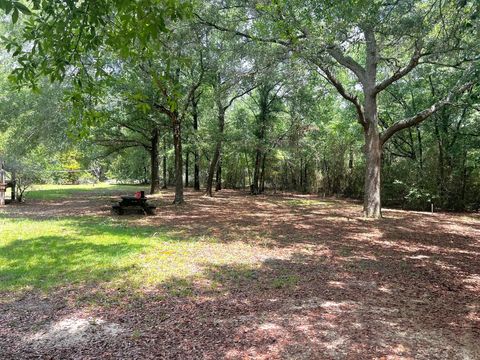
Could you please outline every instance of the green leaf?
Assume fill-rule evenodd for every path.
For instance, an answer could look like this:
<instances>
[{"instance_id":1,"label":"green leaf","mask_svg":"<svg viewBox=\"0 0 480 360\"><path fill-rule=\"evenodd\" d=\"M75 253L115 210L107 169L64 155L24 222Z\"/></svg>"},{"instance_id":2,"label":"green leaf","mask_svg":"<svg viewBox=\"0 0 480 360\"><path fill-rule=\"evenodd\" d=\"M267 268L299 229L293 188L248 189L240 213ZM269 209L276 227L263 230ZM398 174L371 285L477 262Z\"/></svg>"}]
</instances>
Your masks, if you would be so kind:
<instances>
[{"instance_id":1,"label":"green leaf","mask_svg":"<svg viewBox=\"0 0 480 360\"><path fill-rule=\"evenodd\" d=\"M4 1L4 8L7 15L9 14L13 7L13 5L12 1Z\"/></svg>"},{"instance_id":2,"label":"green leaf","mask_svg":"<svg viewBox=\"0 0 480 360\"><path fill-rule=\"evenodd\" d=\"M17 9L24 14L29 15L31 14L31 11L23 4L17 1L16 3L15 1L15 8Z\"/></svg>"},{"instance_id":3,"label":"green leaf","mask_svg":"<svg viewBox=\"0 0 480 360\"><path fill-rule=\"evenodd\" d=\"M18 20L19 14L19 12L17 8L16 7L13 11L12 16L12 21L14 25Z\"/></svg>"}]
</instances>

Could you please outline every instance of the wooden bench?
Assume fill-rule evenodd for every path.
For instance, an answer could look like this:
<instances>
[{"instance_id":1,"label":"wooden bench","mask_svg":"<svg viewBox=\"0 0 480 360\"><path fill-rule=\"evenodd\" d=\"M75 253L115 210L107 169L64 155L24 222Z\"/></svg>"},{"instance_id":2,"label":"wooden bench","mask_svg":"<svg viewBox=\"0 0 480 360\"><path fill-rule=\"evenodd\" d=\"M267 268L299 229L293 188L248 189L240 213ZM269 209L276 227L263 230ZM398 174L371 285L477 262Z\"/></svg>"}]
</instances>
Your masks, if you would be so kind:
<instances>
[{"instance_id":1,"label":"wooden bench","mask_svg":"<svg viewBox=\"0 0 480 360\"><path fill-rule=\"evenodd\" d=\"M121 199L122 199L119 203L112 206L112 212L119 215L122 215L128 212L131 212L144 214L151 215L155 214L156 210L156 206L148 203L143 191L136 196L122 196Z\"/></svg>"}]
</instances>

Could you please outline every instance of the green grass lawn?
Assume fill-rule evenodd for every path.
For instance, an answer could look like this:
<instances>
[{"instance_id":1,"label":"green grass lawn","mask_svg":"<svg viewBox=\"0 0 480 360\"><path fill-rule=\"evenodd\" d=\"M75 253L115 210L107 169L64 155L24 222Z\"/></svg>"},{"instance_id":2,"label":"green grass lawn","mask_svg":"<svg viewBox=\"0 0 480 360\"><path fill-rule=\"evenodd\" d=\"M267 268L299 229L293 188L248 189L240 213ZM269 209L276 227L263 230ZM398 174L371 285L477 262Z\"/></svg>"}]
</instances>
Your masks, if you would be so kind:
<instances>
[{"instance_id":1,"label":"green grass lawn","mask_svg":"<svg viewBox=\"0 0 480 360\"><path fill-rule=\"evenodd\" d=\"M34 185L30 191L28 191L26 195L27 199L38 200L57 200L79 195L88 196L102 196L111 195L116 192L124 192L131 193L142 190L147 191L149 186L134 185L99 183L97 184L65 185L44 184L40 185Z\"/></svg>"},{"instance_id":2,"label":"green grass lawn","mask_svg":"<svg viewBox=\"0 0 480 360\"><path fill-rule=\"evenodd\" d=\"M170 292L188 293L188 283L195 277L201 278L203 267L210 268L216 265L229 264L247 261L255 253L248 245L234 244L221 244L210 238L184 238L179 234L152 227L129 225L121 221L86 218L57 219L53 220L9 219L0 217L0 291L15 292L34 289L45 290L64 286L79 285L98 285L108 288L117 288L135 289L157 286L167 282ZM241 261L238 256L239 251L244 255Z\"/></svg>"},{"instance_id":3,"label":"green grass lawn","mask_svg":"<svg viewBox=\"0 0 480 360\"><path fill-rule=\"evenodd\" d=\"M175 230L156 226L134 224L131 217L93 216L74 216L55 218L14 217L8 215L8 206L0 214L0 292L20 293L30 290L48 291L63 287L99 286L104 289L113 288L136 289L164 286L172 293L188 295L190 285L197 279L201 279L213 267L222 265L252 263L256 250L247 244L236 242L226 244L218 242L215 238L203 236L189 237ZM68 186L48 185L36 186L27 199L56 200L74 197L80 193L87 198L114 194L119 191L132 192L138 190L138 186L100 184L102 185L76 185ZM215 289L215 284L210 282L211 287Z\"/></svg>"}]
</instances>

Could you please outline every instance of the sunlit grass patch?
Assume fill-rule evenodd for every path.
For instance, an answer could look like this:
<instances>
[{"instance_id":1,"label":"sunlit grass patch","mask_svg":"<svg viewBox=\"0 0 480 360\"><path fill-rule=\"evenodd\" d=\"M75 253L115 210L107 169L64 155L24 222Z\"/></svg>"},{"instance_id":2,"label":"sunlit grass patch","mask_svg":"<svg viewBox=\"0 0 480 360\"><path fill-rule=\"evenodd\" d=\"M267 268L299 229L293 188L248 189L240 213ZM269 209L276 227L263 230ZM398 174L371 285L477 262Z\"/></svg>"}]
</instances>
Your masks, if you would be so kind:
<instances>
[{"instance_id":1,"label":"sunlit grass patch","mask_svg":"<svg viewBox=\"0 0 480 360\"><path fill-rule=\"evenodd\" d=\"M326 201L310 199L293 199L291 200L287 200L286 202L289 206L296 207L320 206L325 206L325 207L334 205L334 203L330 201Z\"/></svg>"},{"instance_id":2,"label":"sunlit grass patch","mask_svg":"<svg viewBox=\"0 0 480 360\"><path fill-rule=\"evenodd\" d=\"M181 296L189 296L192 292L191 279L206 277L210 267L226 265L258 262L258 252L254 247L240 242L222 243L208 238L183 236L162 228L146 226L133 226L124 220L84 217L43 220L0 218L0 292L19 292L35 289L46 291L67 286L78 287L98 287L106 291L110 289L131 291L137 289L162 288L172 295Z\"/></svg>"},{"instance_id":3,"label":"sunlit grass patch","mask_svg":"<svg viewBox=\"0 0 480 360\"><path fill-rule=\"evenodd\" d=\"M142 190L146 191L147 187L140 185L129 185L117 184L100 183L96 184L65 185L46 184L34 185L31 190L27 192L26 199L45 200L55 200L64 199L81 195L86 195L103 196L118 192L134 193L134 192Z\"/></svg>"}]
</instances>

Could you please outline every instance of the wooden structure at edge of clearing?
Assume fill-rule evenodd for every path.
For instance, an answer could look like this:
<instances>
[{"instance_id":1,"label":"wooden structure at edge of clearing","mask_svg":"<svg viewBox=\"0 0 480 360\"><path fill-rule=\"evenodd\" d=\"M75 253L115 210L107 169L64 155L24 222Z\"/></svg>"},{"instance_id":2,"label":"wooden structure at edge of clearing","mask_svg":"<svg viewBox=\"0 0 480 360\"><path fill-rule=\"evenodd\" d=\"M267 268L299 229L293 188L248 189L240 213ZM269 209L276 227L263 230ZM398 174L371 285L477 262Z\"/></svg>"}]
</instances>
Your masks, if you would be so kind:
<instances>
[{"instance_id":1,"label":"wooden structure at edge of clearing","mask_svg":"<svg viewBox=\"0 0 480 360\"><path fill-rule=\"evenodd\" d=\"M2 206L10 202L16 201L15 200L15 190L16 184L15 179L10 180L12 181L7 181L6 174L6 172L3 167L3 163L1 163L0 166L0 206ZM6 192L7 188L11 188L11 196L10 201L6 200Z\"/></svg>"}]
</instances>

